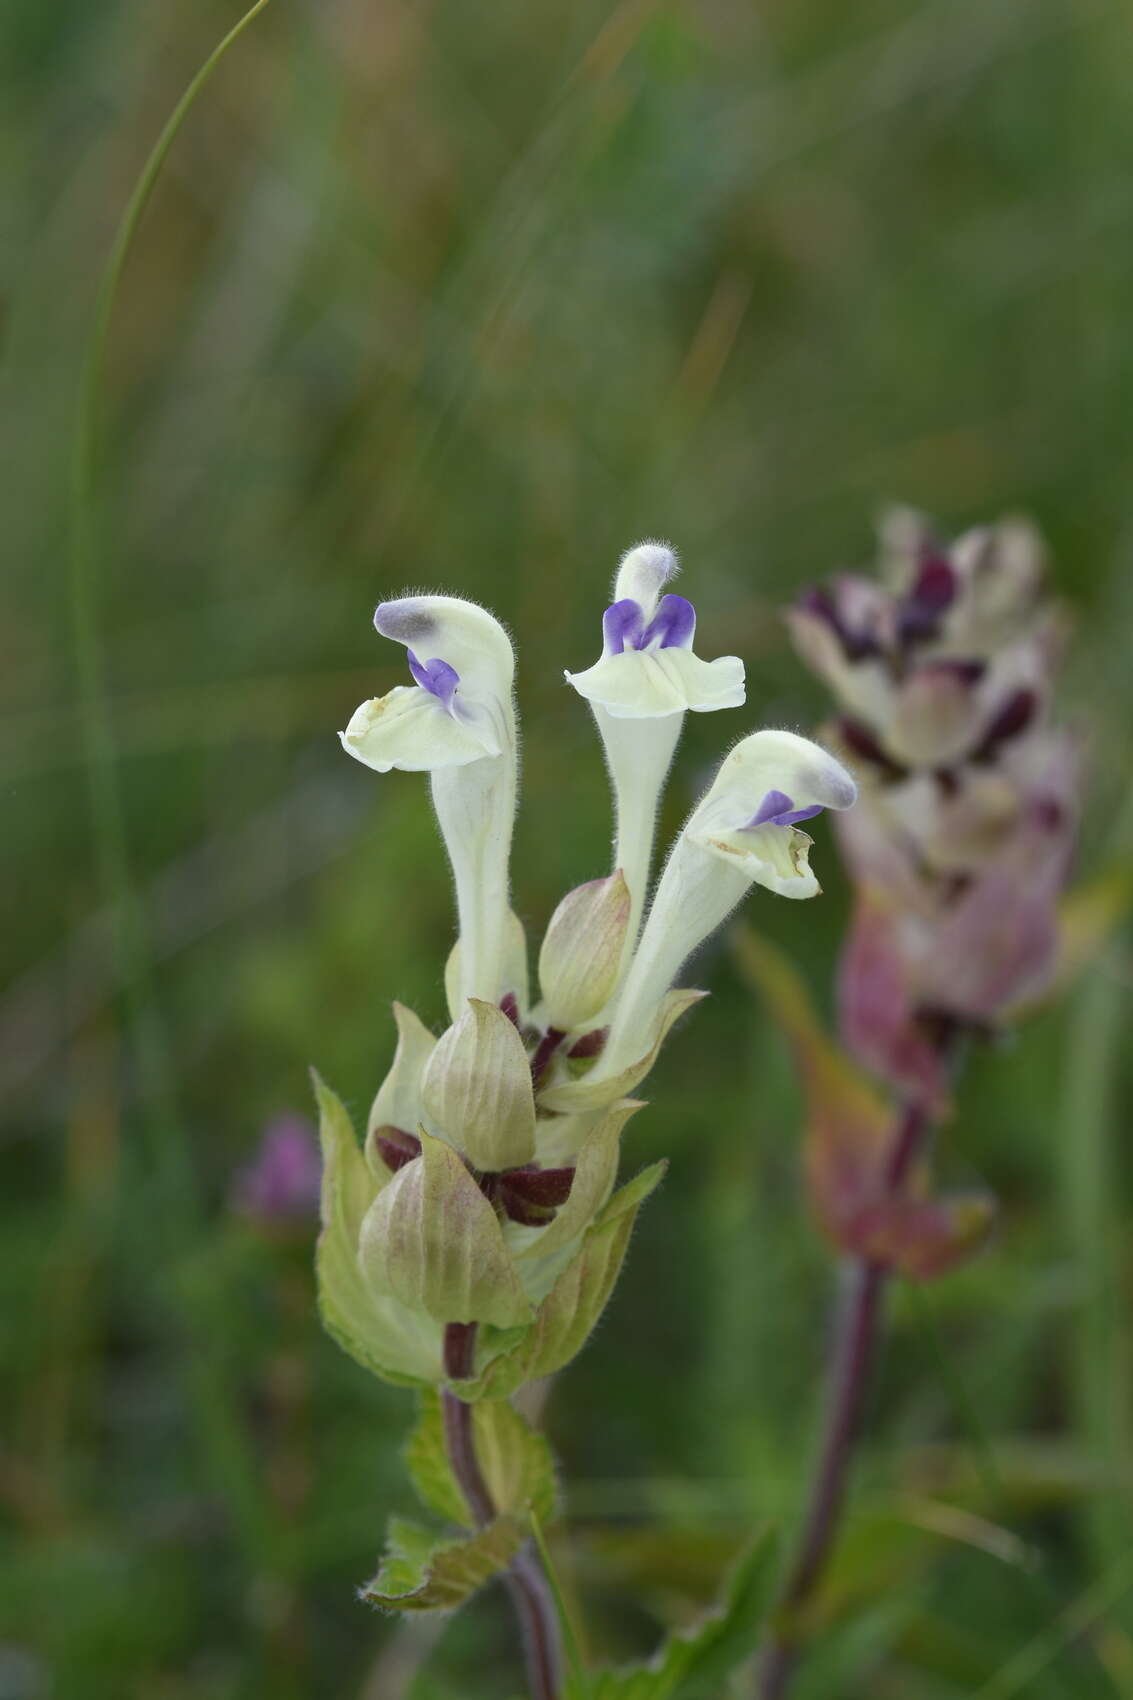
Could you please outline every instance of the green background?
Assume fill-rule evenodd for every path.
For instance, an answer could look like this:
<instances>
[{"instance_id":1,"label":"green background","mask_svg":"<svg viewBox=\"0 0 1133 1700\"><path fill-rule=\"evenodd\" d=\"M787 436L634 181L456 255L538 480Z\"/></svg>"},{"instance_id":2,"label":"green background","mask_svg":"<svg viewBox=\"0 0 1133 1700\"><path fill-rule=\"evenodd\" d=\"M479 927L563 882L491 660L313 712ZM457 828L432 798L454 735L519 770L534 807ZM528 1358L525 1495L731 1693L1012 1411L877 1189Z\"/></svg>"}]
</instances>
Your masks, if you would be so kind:
<instances>
[{"instance_id":1,"label":"green background","mask_svg":"<svg viewBox=\"0 0 1133 1700\"><path fill-rule=\"evenodd\" d=\"M616 556L640 536L668 536L682 552L706 656L737 651L749 667L746 710L690 719L663 821L672 830L723 744L756 724L813 725L824 701L785 643L781 603L818 575L868 559L877 508L899 497L956 528L1015 509L1032 513L1052 544L1052 581L1077 618L1063 702L1090 736L1093 779L1082 878L1128 856L1133 426L1133 13L1089 0L621 0L275 0L224 63L178 139L126 272L113 328L104 413L102 620L132 875L151 972L141 1051L130 1041L90 825L67 591L67 468L78 372L100 266L144 155L187 80L237 14L228 0L8 0L0 15L5 206L0 742L5 1128L0 1696L5 1700L507 1700L520 1686L502 1596L485 1595L438 1640L371 1615L352 1594L374 1569L386 1512L411 1509L398 1455L412 1399L366 1378L316 1327L308 1232L262 1236L230 1210L231 1180L274 1113L306 1109L312 1061L362 1113L392 1052L391 997L442 1021L441 969L452 931L447 873L419 779L371 774L342 755L335 735L358 701L402 681L402 658L371 631L373 604L411 585L447 589L490 604L517 638L525 786L513 868L517 910L537 933L565 888L604 870L610 830L604 773L587 712L561 674L590 663ZM998 1239L979 1262L922 1295L897 1294L849 1529L821 1605L826 1635L799 1700L1133 1695L1133 1428L1129 1369L1128 954L1112 943L1065 1002L969 1070L942 1163L950 1179L985 1178L1003 1201ZM630 1658L702 1606L751 1523L790 1518L806 1473L833 1275L799 1192L797 1094L783 1049L721 939L696 966L715 996L674 1036L627 1140L629 1167L670 1155L603 1327L552 1393L546 1415L568 1488L556 1553L597 1657ZM796 907L757 893L747 914L790 951L825 1005L847 901L827 827L818 823L822 900Z\"/></svg>"}]
</instances>

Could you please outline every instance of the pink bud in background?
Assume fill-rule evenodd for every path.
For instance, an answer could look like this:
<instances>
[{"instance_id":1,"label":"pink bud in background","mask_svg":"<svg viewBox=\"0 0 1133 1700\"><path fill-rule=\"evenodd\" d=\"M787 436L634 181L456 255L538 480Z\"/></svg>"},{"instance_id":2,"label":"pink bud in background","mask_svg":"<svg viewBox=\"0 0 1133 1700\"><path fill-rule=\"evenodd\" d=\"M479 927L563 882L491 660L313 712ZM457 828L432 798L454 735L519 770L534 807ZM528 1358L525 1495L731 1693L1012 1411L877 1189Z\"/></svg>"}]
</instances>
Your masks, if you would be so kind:
<instances>
[{"instance_id":1,"label":"pink bud in background","mask_svg":"<svg viewBox=\"0 0 1133 1700\"><path fill-rule=\"evenodd\" d=\"M294 1113L285 1113L271 1120L263 1130L255 1157L237 1173L231 1191L231 1204L237 1212L266 1226L313 1221L317 1214L321 1179L321 1163L315 1131L307 1118Z\"/></svg>"},{"instance_id":2,"label":"pink bud in background","mask_svg":"<svg viewBox=\"0 0 1133 1700\"><path fill-rule=\"evenodd\" d=\"M845 1046L863 1066L901 1092L921 1100L940 1112L948 1097L946 1062L922 1017L916 969L927 941L922 923L885 901L881 895L865 888L857 896L849 936L840 962L838 989L840 1028Z\"/></svg>"}]
</instances>

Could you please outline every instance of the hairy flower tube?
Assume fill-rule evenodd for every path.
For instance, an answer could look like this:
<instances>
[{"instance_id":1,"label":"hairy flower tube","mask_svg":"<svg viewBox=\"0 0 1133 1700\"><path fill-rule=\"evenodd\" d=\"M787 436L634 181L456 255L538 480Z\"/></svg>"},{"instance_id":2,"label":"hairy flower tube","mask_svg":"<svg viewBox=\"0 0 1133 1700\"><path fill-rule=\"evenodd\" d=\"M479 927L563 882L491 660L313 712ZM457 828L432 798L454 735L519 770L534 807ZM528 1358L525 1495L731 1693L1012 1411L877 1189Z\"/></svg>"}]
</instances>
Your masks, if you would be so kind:
<instances>
[{"instance_id":1,"label":"hairy flower tube","mask_svg":"<svg viewBox=\"0 0 1133 1700\"><path fill-rule=\"evenodd\" d=\"M679 572L676 554L667 544L644 542L625 553L614 577L613 600L602 619L603 652L600 660L584 672L565 674L576 691L590 702L606 756L615 798L616 832L613 866L623 874L631 897L622 967L637 936L647 891L657 809L687 711L704 712L741 706L745 697L744 665L732 655L705 662L693 652L697 616L690 600L665 590Z\"/></svg>"},{"instance_id":2,"label":"hairy flower tube","mask_svg":"<svg viewBox=\"0 0 1133 1700\"><path fill-rule=\"evenodd\" d=\"M513 697L514 657L508 636L494 617L474 604L450 596L409 596L379 605L373 620L379 633L405 645L414 686L400 686L359 706L341 736L343 747L358 760L384 774L392 768L430 772L433 803L453 871L460 931L459 994L497 1000L514 987L508 987L508 862L516 799L517 755Z\"/></svg>"},{"instance_id":3,"label":"hairy flower tube","mask_svg":"<svg viewBox=\"0 0 1133 1700\"><path fill-rule=\"evenodd\" d=\"M788 732L760 731L736 744L675 842L638 939L638 918L646 898L655 812L685 711L737 705L743 697L743 665L734 657L704 662L691 651L695 620L690 603L663 590L676 568L671 550L645 544L624 557L606 615L604 660L570 682L594 703L614 780L620 849L633 861L566 894L551 919L538 956L539 998L529 1001L526 943L508 902L508 861L517 772L512 645L494 616L457 598L422 594L381 604L374 620L379 633L406 646L413 683L361 705L341 736L348 753L377 771L425 771L455 878L458 935L446 976L451 1023L438 1037L410 1010L395 1005L398 1042L392 1065L374 1101L362 1150L340 1102L319 1082L324 1158L320 1293L327 1326L362 1363L396 1381L457 1384L464 1399L506 1395L525 1380L558 1369L584 1343L616 1279L637 1208L663 1172L659 1164L616 1191L621 1129L640 1105L630 1094L648 1071L673 1020L704 994L672 988L681 966L754 884L797 898L817 893L800 821L853 802L855 786L842 764L817 745ZM628 758L637 738L663 726L636 767Z\"/></svg>"}]
</instances>

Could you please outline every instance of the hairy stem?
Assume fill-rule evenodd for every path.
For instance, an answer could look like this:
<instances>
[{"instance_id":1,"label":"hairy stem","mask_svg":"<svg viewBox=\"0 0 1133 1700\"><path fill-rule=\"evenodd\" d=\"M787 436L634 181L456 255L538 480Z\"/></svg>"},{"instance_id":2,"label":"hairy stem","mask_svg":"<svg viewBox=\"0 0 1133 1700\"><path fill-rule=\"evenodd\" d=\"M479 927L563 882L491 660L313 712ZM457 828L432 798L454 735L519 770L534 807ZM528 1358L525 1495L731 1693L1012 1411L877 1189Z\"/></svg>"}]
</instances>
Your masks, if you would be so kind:
<instances>
[{"instance_id":1,"label":"hairy stem","mask_svg":"<svg viewBox=\"0 0 1133 1700\"><path fill-rule=\"evenodd\" d=\"M562 1665L562 1655L557 1615L545 1578L530 1546L526 1546L514 1557L505 1578L521 1633L532 1700L559 1700ZM442 1392L442 1408L447 1453L454 1476L479 1528L491 1522L497 1512L476 1453L472 1407L447 1389ZM447 1373L457 1379L471 1375L476 1326L452 1324L445 1331L445 1365Z\"/></svg>"},{"instance_id":2,"label":"hairy stem","mask_svg":"<svg viewBox=\"0 0 1133 1700\"><path fill-rule=\"evenodd\" d=\"M798 1545L779 1602L779 1628L762 1659L758 1681L759 1700L780 1700L787 1694L800 1654L794 1625L813 1597L831 1555L846 1494L849 1473L880 1332L889 1273L882 1265L859 1258L846 1265L831 1365L826 1420ZM891 1192L900 1192L919 1156L932 1123L925 1105L912 1101L905 1106L897 1125L885 1172L886 1185Z\"/></svg>"}]
</instances>

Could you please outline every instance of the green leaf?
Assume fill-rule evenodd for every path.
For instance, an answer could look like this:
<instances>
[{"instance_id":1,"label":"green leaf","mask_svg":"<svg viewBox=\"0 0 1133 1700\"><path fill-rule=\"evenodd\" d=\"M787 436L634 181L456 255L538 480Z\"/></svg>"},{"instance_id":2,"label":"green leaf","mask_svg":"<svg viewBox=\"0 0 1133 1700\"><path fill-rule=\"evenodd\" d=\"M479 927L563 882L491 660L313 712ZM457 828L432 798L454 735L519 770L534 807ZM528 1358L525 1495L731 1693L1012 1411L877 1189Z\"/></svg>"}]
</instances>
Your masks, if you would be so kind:
<instances>
[{"instance_id":1,"label":"green leaf","mask_svg":"<svg viewBox=\"0 0 1133 1700\"><path fill-rule=\"evenodd\" d=\"M391 1518L387 1530L387 1549L377 1576L361 1590L362 1597L372 1604L390 1611L417 1612L454 1609L511 1562L526 1537L520 1520L504 1515L469 1537L454 1540L436 1534L402 1518Z\"/></svg>"},{"instance_id":2,"label":"green leaf","mask_svg":"<svg viewBox=\"0 0 1133 1700\"><path fill-rule=\"evenodd\" d=\"M474 1441L481 1469L497 1512L523 1516L530 1505L543 1523L551 1520L555 1514L556 1488L553 1457L548 1442L505 1400L478 1403L473 1410ZM441 1401L435 1391L422 1394L420 1417L407 1445L406 1460L414 1487L425 1505L450 1521L471 1529L474 1521L452 1473L446 1452Z\"/></svg>"},{"instance_id":3,"label":"green leaf","mask_svg":"<svg viewBox=\"0 0 1133 1700\"><path fill-rule=\"evenodd\" d=\"M566 1700L718 1700L725 1678L756 1650L764 1621L772 1603L777 1571L775 1542L767 1533L758 1539L732 1571L723 1605L692 1631L669 1634L649 1664L591 1673L583 1686L576 1681L568 1686Z\"/></svg>"},{"instance_id":4,"label":"green leaf","mask_svg":"<svg viewBox=\"0 0 1133 1700\"><path fill-rule=\"evenodd\" d=\"M357 1256L360 1224L381 1187L363 1157L349 1115L340 1100L315 1073L314 1083L320 1116L320 1135L323 1159L322 1228L316 1253L319 1309L324 1326L337 1343L364 1368L395 1384L418 1386L436 1381L441 1367L441 1328L427 1316L374 1294L363 1277Z\"/></svg>"}]
</instances>

